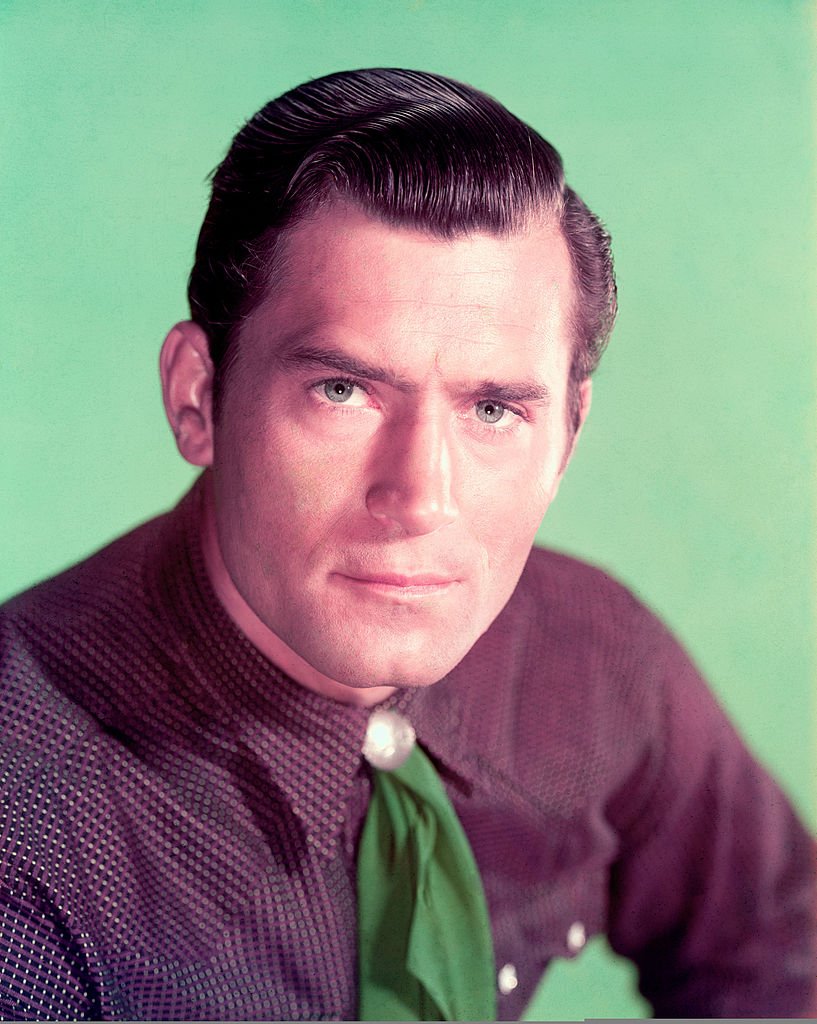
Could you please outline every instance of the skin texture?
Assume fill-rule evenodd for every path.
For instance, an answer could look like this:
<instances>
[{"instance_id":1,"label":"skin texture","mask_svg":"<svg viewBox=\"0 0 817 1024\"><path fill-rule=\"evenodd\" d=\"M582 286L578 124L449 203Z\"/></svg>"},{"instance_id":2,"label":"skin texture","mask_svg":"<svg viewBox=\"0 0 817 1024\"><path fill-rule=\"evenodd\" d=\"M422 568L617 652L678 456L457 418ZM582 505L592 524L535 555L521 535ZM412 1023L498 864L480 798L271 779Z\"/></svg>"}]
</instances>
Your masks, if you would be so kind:
<instances>
[{"instance_id":1,"label":"skin texture","mask_svg":"<svg viewBox=\"0 0 817 1024\"><path fill-rule=\"evenodd\" d=\"M573 288L569 255L559 231L545 223L507 239L480 233L446 242L413 229L391 227L352 206L333 204L292 228L285 243L286 271L242 327L218 423L212 418L212 368L203 331L191 322L178 323L167 336L161 359L165 405L181 454L206 473L205 555L215 590L235 623L258 648L303 685L345 702L374 705L397 687L432 685L452 669L482 635L509 599L575 445L567 426L566 404ZM590 405L590 381L582 385L582 421ZM343 359L367 364L353 372Z\"/></svg>"}]
</instances>

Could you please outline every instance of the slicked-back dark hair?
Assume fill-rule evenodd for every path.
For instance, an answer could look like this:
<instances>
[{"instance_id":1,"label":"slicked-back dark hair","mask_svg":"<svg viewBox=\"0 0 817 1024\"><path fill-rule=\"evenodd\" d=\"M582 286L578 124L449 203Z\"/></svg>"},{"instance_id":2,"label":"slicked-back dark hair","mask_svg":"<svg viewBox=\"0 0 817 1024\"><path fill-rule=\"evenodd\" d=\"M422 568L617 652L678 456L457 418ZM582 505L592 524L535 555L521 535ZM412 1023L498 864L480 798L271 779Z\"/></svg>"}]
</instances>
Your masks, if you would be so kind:
<instances>
[{"instance_id":1,"label":"slicked-back dark hair","mask_svg":"<svg viewBox=\"0 0 817 1024\"><path fill-rule=\"evenodd\" d=\"M214 389L217 414L223 386L235 354L238 330L272 283L279 240L286 229L334 197L350 200L387 223L418 228L445 239L483 230L503 238L522 230L533 221L550 220L560 226L572 259L577 300L573 312L574 341L568 395L569 416L574 429L579 417L579 384L595 369L611 332L616 312L616 292L609 237L598 219L566 184L560 155L545 139L491 97L467 85L431 73L399 69L377 68L335 73L299 86L264 106L236 135L226 157L213 174L211 201L201 229L188 290L192 319L206 331L216 372Z\"/></svg>"}]
</instances>

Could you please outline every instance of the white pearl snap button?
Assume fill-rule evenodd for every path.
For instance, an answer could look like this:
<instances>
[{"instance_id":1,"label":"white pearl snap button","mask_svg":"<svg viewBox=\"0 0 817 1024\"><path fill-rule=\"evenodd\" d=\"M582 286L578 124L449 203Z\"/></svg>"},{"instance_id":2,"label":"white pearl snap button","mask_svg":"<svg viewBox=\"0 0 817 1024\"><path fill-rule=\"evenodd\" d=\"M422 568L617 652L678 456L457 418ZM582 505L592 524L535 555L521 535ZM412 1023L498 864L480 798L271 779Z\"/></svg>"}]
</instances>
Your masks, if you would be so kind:
<instances>
[{"instance_id":1,"label":"white pearl snap button","mask_svg":"<svg viewBox=\"0 0 817 1024\"><path fill-rule=\"evenodd\" d=\"M518 980L517 971L515 965L511 963L506 963L499 971L497 977L497 984L500 994L505 995L510 994L518 985Z\"/></svg>"},{"instance_id":2,"label":"white pearl snap button","mask_svg":"<svg viewBox=\"0 0 817 1024\"><path fill-rule=\"evenodd\" d=\"M397 712L389 710L375 710L370 717L362 752L367 761L374 767L386 771L391 771L400 767L408 758L416 742L415 731L409 722Z\"/></svg>"},{"instance_id":3,"label":"white pearl snap button","mask_svg":"<svg viewBox=\"0 0 817 1024\"><path fill-rule=\"evenodd\" d=\"M584 925L581 921L577 921L572 924L568 930L566 938L566 944L569 951L574 954L580 951L586 945L586 930Z\"/></svg>"}]
</instances>

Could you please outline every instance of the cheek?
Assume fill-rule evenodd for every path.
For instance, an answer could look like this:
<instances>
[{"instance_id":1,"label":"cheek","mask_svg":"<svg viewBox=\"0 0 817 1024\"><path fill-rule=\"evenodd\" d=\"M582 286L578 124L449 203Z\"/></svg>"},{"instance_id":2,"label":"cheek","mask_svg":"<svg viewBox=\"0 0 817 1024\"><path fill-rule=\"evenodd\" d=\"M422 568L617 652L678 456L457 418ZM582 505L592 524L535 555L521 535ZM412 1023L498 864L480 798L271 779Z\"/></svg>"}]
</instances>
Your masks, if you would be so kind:
<instances>
[{"instance_id":1,"label":"cheek","mask_svg":"<svg viewBox=\"0 0 817 1024\"><path fill-rule=\"evenodd\" d=\"M235 448L238 479L233 478L237 491L243 495L243 504L251 522L273 524L280 534L292 536L311 532L330 519L335 519L350 507L358 474L348 455L341 454L331 445L316 445L314 438L294 424L267 423L262 431L248 442Z\"/></svg>"},{"instance_id":2,"label":"cheek","mask_svg":"<svg viewBox=\"0 0 817 1024\"><path fill-rule=\"evenodd\" d=\"M527 529L532 521L541 519L557 489L561 449L541 444L522 451L511 449L499 452L490 464L483 462L476 465L473 460L464 462L461 483L473 516L491 523L503 522L512 533L518 528Z\"/></svg>"},{"instance_id":3,"label":"cheek","mask_svg":"<svg viewBox=\"0 0 817 1024\"><path fill-rule=\"evenodd\" d=\"M539 527L556 492L559 478L556 460L548 458L545 466L532 462L491 481L491 486L472 489L472 501L470 505L470 518L474 534L487 555L488 571L493 575L521 570L533 544Z\"/></svg>"}]
</instances>

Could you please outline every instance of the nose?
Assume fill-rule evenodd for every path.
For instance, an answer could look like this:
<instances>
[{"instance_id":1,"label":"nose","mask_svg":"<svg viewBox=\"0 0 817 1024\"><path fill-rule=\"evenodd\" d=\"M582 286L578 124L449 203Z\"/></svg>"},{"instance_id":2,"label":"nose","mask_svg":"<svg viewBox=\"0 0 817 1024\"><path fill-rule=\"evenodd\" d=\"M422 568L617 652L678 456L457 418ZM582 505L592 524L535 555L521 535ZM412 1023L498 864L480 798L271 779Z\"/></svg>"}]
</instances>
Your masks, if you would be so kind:
<instances>
[{"instance_id":1,"label":"nose","mask_svg":"<svg viewBox=\"0 0 817 1024\"><path fill-rule=\"evenodd\" d=\"M377 452L374 480L367 492L366 505L370 515L385 525L396 527L405 535L420 535L433 532L457 519L458 511L453 491L453 472L451 442L445 424L435 417L426 415L392 425L382 439Z\"/></svg>"}]
</instances>

